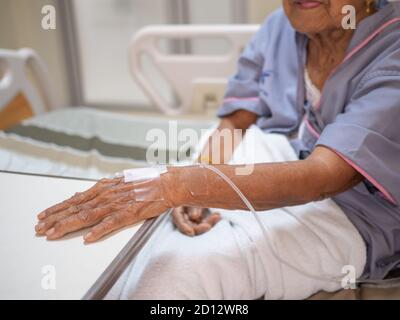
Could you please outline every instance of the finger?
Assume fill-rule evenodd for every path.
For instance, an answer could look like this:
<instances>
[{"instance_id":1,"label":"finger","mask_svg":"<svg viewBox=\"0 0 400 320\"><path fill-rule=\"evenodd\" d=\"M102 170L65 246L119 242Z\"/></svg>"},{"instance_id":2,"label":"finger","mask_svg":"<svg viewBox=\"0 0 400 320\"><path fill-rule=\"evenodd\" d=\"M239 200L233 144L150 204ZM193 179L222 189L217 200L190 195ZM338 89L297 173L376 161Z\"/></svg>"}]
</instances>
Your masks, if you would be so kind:
<instances>
[{"instance_id":1,"label":"finger","mask_svg":"<svg viewBox=\"0 0 400 320\"><path fill-rule=\"evenodd\" d=\"M216 225L221 219L221 215L217 212L211 214L205 218L204 222L210 224L211 226L212 227Z\"/></svg>"},{"instance_id":2,"label":"finger","mask_svg":"<svg viewBox=\"0 0 400 320\"><path fill-rule=\"evenodd\" d=\"M74 196L43 211L37 216L39 220L43 220L52 215L61 211L67 210L71 205L78 205L91 200L95 198L99 193L110 186L117 185L121 183L121 179L102 179L97 183L86 191L77 193Z\"/></svg>"},{"instance_id":3,"label":"finger","mask_svg":"<svg viewBox=\"0 0 400 320\"><path fill-rule=\"evenodd\" d=\"M96 208L96 205L88 203L83 205L72 206L65 210L54 214L44 219L39 221L35 227L35 230L38 235L43 235L57 223L60 221L64 220L71 216L76 215L81 213L83 215L87 212L95 209L98 211L94 211L94 213L101 214L107 214L108 212L117 211L121 209L124 205L117 201L105 206ZM82 216L83 220L87 218ZM93 216L93 213L91 213L91 216Z\"/></svg>"},{"instance_id":4,"label":"finger","mask_svg":"<svg viewBox=\"0 0 400 320\"><path fill-rule=\"evenodd\" d=\"M91 210L102 208L103 211L99 211L96 213L103 213L103 215L109 212L113 212L121 210L128 205L132 197L130 190L124 193L114 192L108 199L109 205L101 205L101 201L97 198L91 200L84 204L80 205L75 205L71 206L67 209L49 216L43 220L39 220L38 224L34 227L38 235L43 235L50 229L59 221L63 220L72 215L77 214L83 211L87 212ZM122 192L127 190L121 189L117 189Z\"/></svg>"},{"instance_id":5,"label":"finger","mask_svg":"<svg viewBox=\"0 0 400 320\"><path fill-rule=\"evenodd\" d=\"M199 235L209 231L209 230L216 225L221 219L221 217L219 213L213 213L204 219L203 222L193 226L193 227L195 231L196 235Z\"/></svg>"},{"instance_id":6,"label":"finger","mask_svg":"<svg viewBox=\"0 0 400 320\"><path fill-rule=\"evenodd\" d=\"M187 214L184 213L184 208L180 207L173 210L172 215L173 221L175 225L178 229L181 232L189 236L194 236L195 234L194 230L190 225L188 222L188 218Z\"/></svg>"},{"instance_id":7,"label":"finger","mask_svg":"<svg viewBox=\"0 0 400 320\"><path fill-rule=\"evenodd\" d=\"M93 187L84 193L78 193L76 194L72 197L43 211L37 216L39 220L43 220L54 214L58 213L62 211L68 210L68 208L74 205L78 205L86 201L92 200L97 194L94 187Z\"/></svg>"},{"instance_id":8,"label":"finger","mask_svg":"<svg viewBox=\"0 0 400 320\"><path fill-rule=\"evenodd\" d=\"M35 230L38 235L43 235L59 221L65 219L70 216L79 212L79 210L77 211L71 207L66 210L62 211L58 213L55 213L42 220L39 220L36 226L35 225ZM72 206L76 208L78 207L76 206Z\"/></svg>"},{"instance_id":9,"label":"finger","mask_svg":"<svg viewBox=\"0 0 400 320\"><path fill-rule=\"evenodd\" d=\"M194 226L195 234L198 235L202 234L210 230L212 227L213 226L208 223L204 222L201 223Z\"/></svg>"},{"instance_id":10,"label":"finger","mask_svg":"<svg viewBox=\"0 0 400 320\"><path fill-rule=\"evenodd\" d=\"M40 220L42 220L53 214L63 210L69 209L67 208L72 205L71 199L68 199L45 210L38 214L37 218Z\"/></svg>"},{"instance_id":11,"label":"finger","mask_svg":"<svg viewBox=\"0 0 400 320\"><path fill-rule=\"evenodd\" d=\"M173 222L180 232L189 236L194 236L195 234L194 230L191 226L190 221L187 214L182 212L179 212L173 213L172 218L173 216Z\"/></svg>"},{"instance_id":12,"label":"finger","mask_svg":"<svg viewBox=\"0 0 400 320\"><path fill-rule=\"evenodd\" d=\"M67 234L93 225L99 222L110 210L108 207L103 207L92 210L84 210L74 215L68 217L59 221L50 229L46 232L47 240L55 240L60 238Z\"/></svg>"},{"instance_id":13,"label":"finger","mask_svg":"<svg viewBox=\"0 0 400 320\"><path fill-rule=\"evenodd\" d=\"M82 207L88 209L92 209L110 204L117 203L127 203L135 199L133 194L134 190L133 185L122 184L120 185L114 186L104 191L100 192L97 196L83 204Z\"/></svg>"},{"instance_id":14,"label":"finger","mask_svg":"<svg viewBox=\"0 0 400 320\"><path fill-rule=\"evenodd\" d=\"M43 219L40 219L35 227L35 229L38 235L43 235L59 221L63 220L70 216L77 214L82 211L96 208L98 205L97 201L92 200L82 205L71 205L63 210L49 215Z\"/></svg>"},{"instance_id":15,"label":"finger","mask_svg":"<svg viewBox=\"0 0 400 320\"><path fill-rule=\"evenodd\" d=\"M129 192L134 190L135 186L133 183L123 183L116 185L112 187L107 190L110 194L123 193Z\"/></svg>"},{"instance_id":16,"label":"finger","mask_svg":"<svg viewBox=\"0 0 400 320\"><path fill-rule=\"evenodd\" d=\"M122 228L130 224L134 224L122 213L114 213L113 215L109 216L104 219L98 224L93 227L88 234L85 235L84 239L85 243L91 243L99 240L108 234L114 231Z\"/></svg>"},{"instance_id":17,"label":"finger","mask_svg":"<svg viewBox=\"0 0 400 320\"><path fill-rule=\"evenodd\" d=\"M202 220L203 214L203 208L193 207L191 208L190 208L188 212L188 217L189 215L190 220L197 222L200 222Z\"/></svg>"},{"instance_id":18,"label":"finger","mask_svg":"<svg viewBox=\"0 0 400 320\"><path fill-rule=\"evenodd\" d=\"M190 225L192 224L192 222L190 218L189 217L188 213L183 213L182 217L183 217L184 222Z\"/></svg>"}]
</instances>

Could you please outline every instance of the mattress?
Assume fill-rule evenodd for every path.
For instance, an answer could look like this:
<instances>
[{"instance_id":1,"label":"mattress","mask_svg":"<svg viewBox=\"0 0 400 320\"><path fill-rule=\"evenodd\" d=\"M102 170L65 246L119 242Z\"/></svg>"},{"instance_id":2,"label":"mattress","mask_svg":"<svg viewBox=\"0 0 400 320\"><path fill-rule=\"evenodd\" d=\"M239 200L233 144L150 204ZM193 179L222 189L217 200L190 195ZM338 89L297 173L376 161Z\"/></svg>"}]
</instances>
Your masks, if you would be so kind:
<instances>
[{"instance_id":1,"label":"mattress","mask_svg":"<svg viewBox=\"0 0 400 320\"><path fill-rule=\"evenodd\" d=\"M141 224L130 226L112 234L102 241L89 245L84 245L82 237L87 230L73 233L57 241L48 241L43 237L36 237L34 227L37 221L36 215L44 209L69 197L76 192L84 190L92 186L93 182L76 179L56 178L22 174L16 174L0 172L0 198L2 211L0 215L0 254L2 261L0 265L0 299L81 299L90 291L94 294L98 294L99 286L94 287L98 281L110 278L102 275L128 242L132 249L137 242L134 238L141 228Z\"/></svg>"},{"instance_id":2,"label":"mattress","mask_svg":"<svg viewBox=\"0 0 400 320\"><path fill-rule=\"evenodd\" d=\"M200 135L202 131L214 125L215 121L198 121L182 120L169 122L163 117L154 117L134 116L86 108L66 108L60 110L40 115L24 122L5 131L0 131L0 170L82 178L89 179L97 179L108 176L127 168L147 166L147 152L156 152L157 156L169 163L177 163L181 158L189 159L192 155L195 147L194 143L177 142L176 146L168 141L164 148L151 149L154 142L148 135L151 130L157 130L157 133L164 132L167 138L169 130L174 130L178 133L189 128Z\"/></svg>"},{"instance_id":3,"label":"mattress","mask_svg":"<svg viewBox=\"0 0 400 320\"><path fill-rule=\"evenodd\" d=\"M198 134L217 123L212 121L198 121L182 120L169 122L165 117L156 117L133 116L87 108L67 108L41 115L25 121L5 131L0 131L0 174L4 183L2 190L3 209L18 213L18 215L1 215L2 224L10 233L3 233L4 246L0 250L9 262L1 268L2 273L0 297L4 298L59 299L72 298L97 299L102 298L135 256L153 235L158 225L166 215L146 222L139 228L139 224L128 228L92 246L83 246L81 237L71 236L56 242L47 242L42 238L35 238L33 228L38 212L77 191L86 189L94 183L86 180L96 180L127 168L147 166L147 152L155 151L160 155L165 154L166 163L175 163L180 160L169 155L182 156L188 159L194 156L195 142L167 143L165 148L152 149L154 140L147 138L152 129L167 136L172 128L178 134L187 128ZM41 285L42 274L40 268L48 262L56 267L58 274L70 272L76 275L76 281L69 281L67 277L59 277L57 290L42 290ZM15 232L24 236L16 242L13 236ZM26 265L36 266L32 270L26 273ZM25 198L24 202L15 201L17 196ZM90 262L90 258L97 263L95 268ZM61 179L60 177L78 178L76 179ZM15 231L8 226L17 226ZM17 283L8 279L18 279ZM78 266L74 261L81 261Z\"/></svg>"}]
</instances>

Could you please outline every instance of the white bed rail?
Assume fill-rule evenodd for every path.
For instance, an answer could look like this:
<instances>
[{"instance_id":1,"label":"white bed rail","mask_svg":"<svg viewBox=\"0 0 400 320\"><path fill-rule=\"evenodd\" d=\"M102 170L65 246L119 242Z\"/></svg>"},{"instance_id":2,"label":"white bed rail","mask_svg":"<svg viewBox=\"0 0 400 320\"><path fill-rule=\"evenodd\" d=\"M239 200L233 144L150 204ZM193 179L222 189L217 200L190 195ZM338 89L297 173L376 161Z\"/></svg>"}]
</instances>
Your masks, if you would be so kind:
<instances>
[{"instance_id":1,"label":"white bed rail","mask_svg":"<svg viewBox=\"0 0 400 320\"><path fill-rule=\"evenodd\" d=\"M31 105L34 115L57 108L60 105L56 96L50 77L49 72L43 60L31 49L24 48L17 51L0 49L0 67L3 75L0 79L0 110L12 100L17 94L22 93ZM27 72L30 68L34 79L30 79Z\"/></svg>"},{"instance_id":2,"label":"white bed rail","mask_svg":"<svg viewBox=\"0 0 400 320\"><path fill-rule=\"evenodd\" d=\"M196 86L207 84L221 84L226 85L227 79L234 73L239 56L250 39L258 29L258 25L170 25L166 26L153 26L143 28L133 36L129 50L130 67L133 76L149 98L162 111L167 114L180 114L192 111ZM196 39L221 39L229 42L230 48L228 52L219 55L215 54L197 54L187 53L171 54L163 52L160 47L159 42L165 39L191 40ZM180 104L176 106L169 104L156 87L149 80L143 67L142 54L147 54L151 58L174 91Z\"/></svg>"}]
</instances>

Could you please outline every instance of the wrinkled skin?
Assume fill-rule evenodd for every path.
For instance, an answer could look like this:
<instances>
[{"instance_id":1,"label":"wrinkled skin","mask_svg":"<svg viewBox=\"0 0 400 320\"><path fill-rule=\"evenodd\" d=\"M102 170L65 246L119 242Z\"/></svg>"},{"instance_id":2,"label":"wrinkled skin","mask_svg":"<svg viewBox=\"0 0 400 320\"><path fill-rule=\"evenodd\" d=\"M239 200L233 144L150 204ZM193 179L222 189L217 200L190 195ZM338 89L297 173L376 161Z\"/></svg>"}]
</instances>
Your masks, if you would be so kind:
<instances>
[{"instance_id":1,"label":"wrinkled skin","mask_svg":"<svg viewBox=\"0 0 400 320\"><path fill-rule=\"evenodd\" d=\"M60 238L69 233L85 228L91 228L84 238L87 243L96 241L108 234L125 226L134 224L146 219L152 218L166 211L169 207L168 201L144 202L138 202L134 201L134 184L130 183L124 183L120 177L116 179L104 179L95 184L92 188L82 193L78 193L66 200L49 208L38 215L39 221L35 228L38 235L46 236L48 240L55 240Z\"/></svg>"},{"instance_id":2,"label":"wrinkled skin","mask_svg":"<svg viewBox=\"0 0 400 320\"><path fill-rule=\"evenodd\" d=\"M321 4L318 8L309 10L303 10L298 8L296 0L283 0L283 7L285 12L294 28L298 31L307 34L310 39L309 52L307 67L311 78L313 82L321 91L324 83L333 69L343 60L345 51L352 35L352 31L346 32L341 27L341 22L343 17L342 8L346 5L353 5L358 13L358 20L361 21L365 16L365 0L317 0ZM218 212L211 214L210 210L197 208L184 207L174 209L173 214L173 220L176 226L181 232L190 236L201 234L208 231L220 220ZM218 130L228 129L240 129L245 130L258 119L254 114L242 110L222 120ZM218 152L222 155L224 155L222 144L219 150L211 150L211 154ZM211 143L210 142L203 152L206 156ZM229 159L224 159L223 163L227 163Z\"/></svg>"},{"instance_id":3,"label":"wrinkled skin","mask_svg":"<svg viewBox=\"0 0 400 320\"><path fill-rule=\"evenodd\" d=\"M241 139L232 139L233 146L225 146L226 141L219 139L219 132L226 130L230 130L233 136L234 130L240 130L244 136L247 129L257 120L258 116L251 112L244 110L239 110L221 120L217 129L210 137L202 152L199 161L202 156L212 159L219 159L221 163L227 163L232 159L232 154L236 147L235 143L239 143ZM189 236L194 236L202 234L208 231L221 220L220 214L206 208L190 207L177 207L172 214L174 224L181 232Z\"/></svg>"},{"instance_id":4,"label":"wrinkled skin","mask_svg":"<svg viewBox=\"0 0 400 320\"><path fill-rule=\"evenodd\" d=\"M218 212L211 212L210 209L204 208L182 206L175 209L172 214L174 224L181 232L189 236L193 236L202 234L210 230L214 225L220 221L221 217Z\"/></svg>"},{"instance_id":5,"label":"wrinkled skin","mask_svg":"<svg viewBox=\"0 0 400 320\"><path fill-rule=\"evenodd\" d=\"M366 8L367 0L313 0L314 2L318 2L321 4L317 8L304 10L301 7L298 0L283 0L282 2L285 13L294 28L299 32L306 34L310 36L319 34L326 36L332 32L340 32L344 31L341 26L343 16L342 9L345 6L350 5L354 7L358 15L362 15L358 19L361 20L366 12Z\"/></svg>"},{"instance_id":6,"label":"wrinkled skin","mask_svg":"<svg viewBox=\"0 0 400 320\"><path fill-rule=\"evenodd\" d=\"M225 185L216 187L208 202L196 202L194 207L182 206L193 202L176 201L172 197L166 196L166 201L150 202L134 202L132 195L134 188L133 184L124 184L121 179L104 179L86 192L79 193L67 200L44 211L38 216L39 221L35 229L38 235L46 235L49 240L59 239L66 234L87 227L92 229L85 237L85 242L93 242L118 229L161 214L170 208L174 208L172 215L175 226L183 233L190 236L199 235L211 229L220 219L220 214L206 209L200 207L205 206L234 209L240 208L241 201L231 208L233 195L227 196L230 191ZM311 80L322 91L325 82L329 75L342 61L351 38L352 31L343 31L340 26L343 5L350 4L356 7L359 23L366 15L365 0L317 0L321 4L318 8L310 10L299 9L297 0L283 0L283 7L292 25L296 30L306 34L310 39L308 48L307 67ZM342 173L343 179L336 178L337 184L328 189L324 194L335 194L338 190L343 191L361 181L362 177L330 154L325 149L325 159L321 163L334 167L334 172ZM217 130L229 129L230 130L241 129L244 133L252 124L256 123L258 116L251 112L244 110L239 110L222 119ZM212 136L205 148L204 155L208 156L211 150L211 159L219 151L221 163L228 163L230 158L224 158L224 142L217 144L217 151L210 148ZM309 190L299 187L300 194L296 194L294 204L302 203L305 197L303 193L317 195L306 199L314 201L320 198L320 190L312 190L313 182ZM263 199L271 200L271 203L287 204L286 190L282 190L272 197L270 192L262 195ZM285 168L275 171L271 177L280 180L273 185L279 185L279 181L285 181L296 174ZM325 182L321 177L321 186L329 185L333 178L322 169L321 173L327 177ZM170 182L163 191L173 193L179 187ZM230 199L225 203L213 202L214 198L219 199ZM270 209L261 205L260 210ZM316 163L309 166L314 170ZM177 191L175 196L181 197ZM303 181L309 176L305 175ZM259 191L263 188L252 191Z\"/></svg>"}]
</instances>

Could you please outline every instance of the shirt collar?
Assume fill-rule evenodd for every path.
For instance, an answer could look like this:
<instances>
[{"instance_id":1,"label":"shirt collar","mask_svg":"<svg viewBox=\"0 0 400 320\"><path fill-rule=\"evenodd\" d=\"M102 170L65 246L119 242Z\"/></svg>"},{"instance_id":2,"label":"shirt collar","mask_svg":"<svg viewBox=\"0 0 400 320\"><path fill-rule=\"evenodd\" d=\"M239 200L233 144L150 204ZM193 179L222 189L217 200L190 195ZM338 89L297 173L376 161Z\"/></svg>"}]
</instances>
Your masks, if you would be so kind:
<instances>
[{"instance_id":1,"label":"shirt collar","mask_svg":"<svg viewBox=\"0 0 400 320\"><path fill-rule=\"evenodd\" d=\"M371 34L384 24L386 22L393 18L400 16L399 7L399 3L393 4L395 3L390 3L382 8L376 13L364 19L358 24L348 48L347 49L347 53L351 52L355 48L360 44Z\"/></svg>"}]
</instances>

